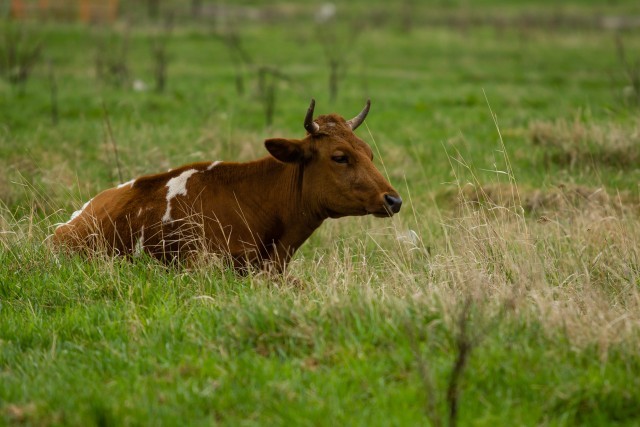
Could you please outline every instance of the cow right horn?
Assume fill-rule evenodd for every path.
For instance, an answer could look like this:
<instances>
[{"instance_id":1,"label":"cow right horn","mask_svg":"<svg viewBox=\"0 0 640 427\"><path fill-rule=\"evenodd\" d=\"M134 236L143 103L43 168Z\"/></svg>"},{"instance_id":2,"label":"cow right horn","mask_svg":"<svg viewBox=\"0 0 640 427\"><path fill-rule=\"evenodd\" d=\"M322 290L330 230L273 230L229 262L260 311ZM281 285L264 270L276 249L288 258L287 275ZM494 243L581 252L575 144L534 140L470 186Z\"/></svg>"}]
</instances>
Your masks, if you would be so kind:
<instances>
[{"instance_id":1,"label":"cow right horn","mask_svg":"<svg viewBox=\"0 0 640 427\"><path fill-rule=\"evenodd\" d=\"M347 124L352 128L350 129L354 130L363 123L369 111L371 103L370 99L368 99L366 104L363 110L355 117L347 122Z\"/></svg>"},{"instance_id":2,"label":"cow right horn","mask_svg":"<svg viewBox=\"0 0 640 427\"><path fill-rule=\"evenodd\" d=\"M304 125L305 129L310 133L308 134L314 134L318 132L320 128L318 124L313 121L313 117L315 105L315 99L312 98L305 118Z\"/></svg>"}]
</instances>

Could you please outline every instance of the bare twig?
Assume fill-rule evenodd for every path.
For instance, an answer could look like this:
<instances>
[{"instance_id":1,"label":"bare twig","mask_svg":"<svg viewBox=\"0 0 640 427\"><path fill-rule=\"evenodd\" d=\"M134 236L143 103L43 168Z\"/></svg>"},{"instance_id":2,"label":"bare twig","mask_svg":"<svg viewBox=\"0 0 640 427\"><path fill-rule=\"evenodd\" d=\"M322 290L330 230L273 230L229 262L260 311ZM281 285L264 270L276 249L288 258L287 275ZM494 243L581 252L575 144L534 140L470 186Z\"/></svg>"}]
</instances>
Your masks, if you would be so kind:
<instances>
[{"instance_id":1,"label":"bare twig","mask_svg":"<svg viewBox=\"0 0 640 427\"><path fill-rule=\"evenodd\" d=\"M120 87L125 86L129 81L128 49L129 47L129 27L127 26L122 37L117 36L116 34L98 36L96 44L96 56L95 65L97 78L115 87Z\"/></svg>"},{"instance_id":2,"label":"bare twig","mask_svg":"<svg viewBox=\"0 0 640 427\"><path fill-rule=\"evenodd\" d=\"M104 100L102 103L104 115L104 120L106 128L107 133L107 137L112 146L119 179L119 183L123 181L123 179L119 159L118 151L116 142L113 134L109 116Z\"/></svg>"},{"instance_id":3,"label":"bare twig","mask_svg":"<svg viewBox=\"0 0 640 427\"><path fill-rule=\"evenodd\" d=\"M52 124L57 125L59 116L58 111L58 103L57 88L57 84L53 67L52 61L50 59L48 62L48 71L49 77L50 89L51 111L50 109Z\"/></svg>"},{"instance_id":4,"label":"bare twig","mask_svg":"<svg viewBox=\"0 0 640 427\"><path fill-rule=\"evenodd\" d=\"M329 78L328 82L329 92L329 97L331 102L336 102L339 92L339 82L346 74L346 62L339 49L336 49L336 38L335 34L320 32L321 36L319 38L322 45L325 58L329 71Z\"/></svg>"},{"instance_id":5,"label":"bare twig","mask_svg":"<svg viewBox=\"0 0 640 427\"><path fill-rule=\"evenodd\" d=\"M151 40L151 50L154 62L154 72L156 85L155 88L158 93L164 92L167 78L167 69L169 58L167 51L167 45L171 33L173 20L171 15L168 15L162 28Z\"/></svg>"},{"instance_id":6,"label":"bare twig","mask_svg":"<svg viewBox=\"0 0 640 427\"><path fill-rule=\"evenodd\" d=\"M505 300L499 312L486 321L482 322L481 328L476 328L476 332L471 332L469 328L472 318L474 304L474 300L471 295L466 298L458 316L457 323L457 330L455 340L457 354L450 374L446 397L449 412L448 416L449 426L454 427L457 425L460 404L461 386L461 380L473 350L478 347L480 343L489 332L497 327L508 311L515 307L515 302L516 294L514 293L511 297Z\"/></svg>"},{"instance_id":7,"label":"bare twig","mask_svg":"<svg viewBox=\"0 0 640 427\"><path fill-rule=\"evenodd\" d=\"M191 0L191 15L192 19L196 20L200 17L202 10L202 0Z\"/></svg>"},{"instance_id":8,"label":"bare twig","mask_svg":"<svg viewBox=\"0 0 640 427\"><path fill-rule=\"evenodd\" d=\"M414 16L416 12L415 4L415 0L403 0L401 6L400 17L401 15L401 30L406 33L410 33L413 27Z\"/></svg>"},{"instance_id":9,"label":"bare twig","mask_svg":"<svg viewBox=\"0 0 640 427\"><path fill-rule=\"evenodd\" d=\"M630 86L630 94L627 96L632 98L635 105L640 105L640 60L631 61L627 56L624 44L620 34L616 34L615 40L617 55Z\"/></svg>"},{"instance_id":10,"label":"bare twig","mask_svg":"<svg viewBox=\"0 0 640 427\"><path fill-rule=\"evenodd\" d=\"M260 66L258 69L258 88L259 96L262 101L265 113L266 126L272 125L276 102L277 85L278 81L291 81L290 77L281 71L278 67L268 66Z\"/></svg>"},{"instance_id":11,"label":"bare twig","mask_svg":"<svg viewBox=\"0 0 640 427\"><path fill-rule=\"evenodd\" d=\"M243 46L241 37L236 28L232 28L224 32L215 33L213 37L220 41L225 45L229 52L231 60L234 66L236 90L239 95L243 95L245 87L244 80L245 69L253 64L253 60L249 54Z\"/></svg>"},{"instance_id":12,"label":"bare twig","mask_svg":"<svg viewBox=\"0 0 640 427\"><path fill-rule=\"evenodd\" d=\"M352 46L359 33L362 29L358 27L352 27L348 39L341 44L338 39L338 30L335 23L324 23L318 31L318 39L322 46L326 63L329 69L329 78L328 82L330 102L334 102L338 99L340 82L346 76L348 52L353 51Z\"/></svg>"},{"instance_id":13,"label":"bare twig","mask_svg":"<svg viewBox=\"0 0 640 427\"><path fill-rule=\"evenodd\" d=\"M480 343L487 333L496 328L504 316L506 312L514 307L513 300L507 299L499 312L481 325L475 328L473 333L470 328L476 300L471 296L467 296L457 315L454 327L455 331L453 337L456 354L451 369L444 399L447 407L447 424L454 427L458 424L462 386L462 379L467 365L473 351ZM405 324L411 348L417 363L419 374L422 381L426 396L425 409L425 414L433 426L438 427L443 425L443 418L439 408L439 400L441 395L438 391L427 361L420 348L415 328L410 322Z\"/></svg>"},{"instance_id":14,"label":"bare twig","mask_svg":"<svg viewBox=\"0 0 640 427\"><path fill-rule=\"evenodd\" d=\"M434 427L440 427L442 424L442 420L437 407L438 403L437 399L438 395L432 374L429 368L427 361L420 350L419 345L419 341L414 326L410 322L406 322L405 326L408 334L411 348L415 358L426 395L425 410L425 414Z\"/></svg>"},{"instance_id":15,"label":"bare twig","mask_svg":"<svg viewBox=\"0 0 640 427\"><path fill-rule=\"evenodd\" d=\"M153 20L157 18L159 13L160 7L160 0L147 0L147 9L148 17Z\"/></svg>"},{"instance_id":16,"label":"bare twig","mask_svg":"<svg viewBox=\"0 0 640 427\"><path fill-rule=\"evenodd\" d=\"M456 340L456 347L457 353L451 373L447 390L446 398L449 409L449 416L448 418L450 427L455 427L457 423L460 393L460 381L472 350L475 344L473 339L469 336L467 328L470 320L471 302L471 298L467 298L458 318L458 330Z\"/></svg>"},{"instance_id":17,"label":"bare twig","mask_svg":"<svg viewBox=\"0 0 640 427\"><path fill-rule=\"evenodd\" d=\"M32 38L26 30L26 26L4 22L3 27L2 39L0 41L0 75L4 76L10 84L24 90L26 83L30 76L33 69L40 59L42 50L42 44L41 40Z\"/></svg>"}]
</instances>

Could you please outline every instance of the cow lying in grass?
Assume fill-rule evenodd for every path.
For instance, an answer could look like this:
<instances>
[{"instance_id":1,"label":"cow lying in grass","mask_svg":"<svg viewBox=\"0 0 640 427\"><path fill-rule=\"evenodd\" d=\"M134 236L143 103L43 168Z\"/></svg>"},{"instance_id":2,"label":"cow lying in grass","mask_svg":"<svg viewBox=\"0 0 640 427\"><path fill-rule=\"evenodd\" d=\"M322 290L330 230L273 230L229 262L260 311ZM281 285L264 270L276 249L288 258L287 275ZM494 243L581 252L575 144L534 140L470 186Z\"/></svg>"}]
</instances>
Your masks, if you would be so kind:
<instances>
[{"instance_id":1,"label":"cow lying in grass","mask_svg":"<svg viewBox=\"0 0 640 427\"><path fill-rule=\"evenodd\" d=\"M236 269L251 266L282 271L293 254L326 219L369 214L379 217L389 217L400 210L402 200L390 184L374 166L372 149L353 133L366 117L370 106L369 100L361 113L349 121L336 114L323 115L313 120L314 103L313 99L303 124L308 133L303 139L272 138L264 142L270 156L246 163L216 161L189 164L163 173L141 177L102 192L73 214L69 222L58 226L53 237L55 246L75 251L107 250L110 254L132 255L142 251L165 262L184 259L190 254L204 249L223 255L229 255Z\"/></svg>"}]
</instances>

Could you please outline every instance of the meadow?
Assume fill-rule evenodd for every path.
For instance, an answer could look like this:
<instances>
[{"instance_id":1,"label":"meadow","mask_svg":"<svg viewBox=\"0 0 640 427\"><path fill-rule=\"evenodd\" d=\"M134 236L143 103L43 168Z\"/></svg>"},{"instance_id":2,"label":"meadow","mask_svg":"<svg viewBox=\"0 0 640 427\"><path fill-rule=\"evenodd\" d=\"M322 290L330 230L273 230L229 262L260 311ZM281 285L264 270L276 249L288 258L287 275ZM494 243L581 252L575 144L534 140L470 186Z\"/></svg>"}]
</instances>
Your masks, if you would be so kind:
<instances>
[{"instance_id":1,"label":"meadow","mask_svg":"<svg viewBox=\"0 0 640 427\"><path fill-rule=\"evenodd\" d=\"M634 2L512 2L483 0L471 7L465 2L352 2L332 10L298 1L266 6L254 1L222 6L194 20L167 6L155 19L136 9L114 24L89 26L51 21L0 22L0 370L0 424L17 425L635 425L640 421L640 108L640 6ZM46 243L52 229L98 192L139 176L196 161L250 160L267 154L262 141L273 136L302 137L304 113L313 96L317 114L335 112L351 118L370 97L373 108L357 134L373 146L376 163L406 200L401 212L390 220L365 217L328 220L297 253L281 280L258 273L240 277L206 253L191 266L164 266L145 256L131 260L60 255Z\"/></svg>"}]
</instances>

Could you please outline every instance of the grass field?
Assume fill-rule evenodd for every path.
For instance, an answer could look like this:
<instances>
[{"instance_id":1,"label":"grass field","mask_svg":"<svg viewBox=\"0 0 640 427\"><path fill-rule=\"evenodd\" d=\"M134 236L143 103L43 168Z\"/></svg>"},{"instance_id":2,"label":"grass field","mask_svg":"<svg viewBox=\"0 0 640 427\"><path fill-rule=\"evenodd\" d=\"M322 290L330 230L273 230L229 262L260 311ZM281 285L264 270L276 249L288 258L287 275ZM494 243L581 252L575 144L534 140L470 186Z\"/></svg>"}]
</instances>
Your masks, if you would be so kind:
<instances>
[{"instance_id":1,"label":"grass field","mask_svg":"<svg viewBox=\"0 0 640 427\"><path fill-rule=\"evenodd\" d=\"M464 2L400 2L389 11L383 3L353 1L320 24L316 9L303 3L220 8L217 20L192 22L177 14L170 31L138 11L129 25L124 18L111 28L68 24L1 22L0 139L0 423L10 425L635 425L640 422L640 39L637 2L531 2L525 5L486 0L469 9ZM317 114L337 112L351 118L371 97L372 111L358 134L375 148L377 163L405 199L403 210L394 219L352 218L327 221L297 253L282 281L258 275L239 277L207 256L189 267L165 267L152 260L62 257L45 243L54 226L98 192L138 176L195 161L252 159L266 154L262 141L271 136L302 137L304 113L312 96L317 99ZM17 71L39 43L40 51L28 78L20 83ZM338 62L338 90L333 100L329 86L331 60ZM167 59L165 88L156 91L156 77L163 53ZM10 68L6 62L12 47L23 55Z\"/></svg>"}]
</instances>

